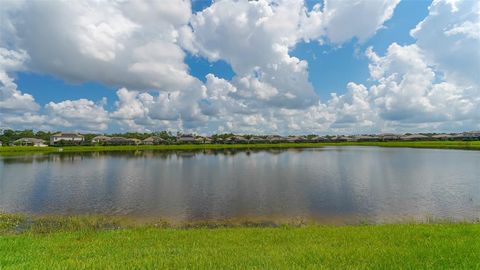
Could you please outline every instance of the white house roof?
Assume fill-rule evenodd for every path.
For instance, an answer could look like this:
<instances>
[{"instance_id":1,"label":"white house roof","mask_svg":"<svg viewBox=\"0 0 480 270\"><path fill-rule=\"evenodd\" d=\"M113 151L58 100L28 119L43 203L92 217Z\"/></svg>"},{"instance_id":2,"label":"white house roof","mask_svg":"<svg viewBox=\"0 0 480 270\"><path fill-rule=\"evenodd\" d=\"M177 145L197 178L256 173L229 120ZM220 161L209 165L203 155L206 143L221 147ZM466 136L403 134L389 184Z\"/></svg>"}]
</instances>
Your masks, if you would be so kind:
<instances>
[{"instance_id":1,"label":"white house roof","mask_svg":"<svg viewBox=\"0 0 480 270\"><path fill-rule=\"evenodd\" d=\"M101 135L99 136L95 136L97 137L92 138L92 140L109 140L112 138L107 136Z\"/></svg>"},{"instance_id":2,"label":"white house roof","mask_svg":"<svg viewBox=\"0 0 480 270\"><path fill-rule=\"evenodd\" d=\"M353 137L356 139L379 139L379 137L377 136L361 135Z\"/></svg>"},{"instance_id":3,"label":"white house roof","mask_svg":"<svg viewBox=\"0 0 480 270\"><path fill-rule=\"evenodd\" d=\"M21 138L13 142L17 143L20 142L24 142L36 144L45 143L46 141L41 139L33 138Z\"/></svg>"},{"instance_id":4,"label":"white house roof","mask_svg":"<svg viewBox=\"0 0 480 270\"><path fill-rule=\"evenodd\" d=\"M54 134L53 137L57 137L72 138L76 138L80 137L83 138L84 136L80 134L76 133L56 133L58 134Z\"/></svg>"},{"instance_id":5,"label":"white house roof","mask_svg":"<svg viewBox=\"0 0 480 270\"><path fill-rule=\"evenodd\" d=\"M378 136L383 137L391 136L395 136L398 137L402 135L391 133L381 133L383 134L379 134Z\"/></svg>"},{"instance_id":6,"label":"white house roof","mask_svg":"<svg viewBox=\"0 0 480 270\"><path fill-rule=\"evenodd\" d=\"M423 139L428 138L430 137L420 134L414 134L410 135L406 135L401 137L403 139Z\"/></svg>"},{"instance_id":7,"label":"white house roof","mask_svg":"<svg viewBox=\"0 0 480 270\"><path fill-rule=\"evenodd\" d=\"M453 138L454 136L447 134L436 134L438 135L433 135L432 138Z\"/></svg>"},{"instance_id":8,"label":"white house roof","mask_svg":"<svg viewBox=\"0 0 480 270\"><path fill-rule=\"evenodd\" d=\"M157 136L151 136L143 140L145 142L162 141L166 141L162 138Z\"/></svg>"}]
</instances>

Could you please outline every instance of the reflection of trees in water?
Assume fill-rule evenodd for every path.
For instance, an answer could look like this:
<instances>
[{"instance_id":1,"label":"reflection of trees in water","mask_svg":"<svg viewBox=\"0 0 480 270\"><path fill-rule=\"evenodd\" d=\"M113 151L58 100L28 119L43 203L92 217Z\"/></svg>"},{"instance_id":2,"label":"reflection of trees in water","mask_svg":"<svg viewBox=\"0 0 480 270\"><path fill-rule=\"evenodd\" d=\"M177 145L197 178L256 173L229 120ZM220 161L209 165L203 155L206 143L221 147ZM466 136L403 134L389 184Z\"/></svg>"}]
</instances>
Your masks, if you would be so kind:
<instances>
[{"instance_id":1,"label":"reflection of trees in water","mask_svg":"<svg viewBox=\"0 0 480 270\"><path fill-rule=\"evenodd\" d=\"M240 149L232 148L226 148L222 149L204 149L182 150L139 150L117 151L84 152L65 152L41 154L27 155L7 157L2 157L2 162L5 164L43 162L62 162L66 163L71 162L76 162L86 158L100 158L104 157L125 158L154 158L167 159L174 156L178 158L191 158L200 155L217 155L234 156L240 154L250 155L260 153L268 153L274 155L278 155L287 152L293 152L298 153L303 151L306 149L296 148L272 148L268 149L256 148L244 148Z\"/></svg>"},{"instance_id":2,"label":"reflection of trees in water","mask_svg":"<svg viewBox=\"0 0 480 270\"><path fill-rule=\"evenodd\" d=\"M40 154L38 155L32 155L18 156L14 156L10 157L10 156L1 158L2 163L7 164L23 163L26 164L31 163L35 161L41 162L50 159L47 155L44 155Z\"/></svg>"},{"instance_id":3,"label":"reflection of trees in water","mask_svg":"<svg viewBox=\"0 0 480 270\"><path fill-rule=\"evenodd\" d=\"M112 152L62 153L0 158L0 208L10 211L22 211L60 213L104 213L139 214L195 220L246 217L259 217L268 219L274 215L293 217L304 216L314 218L348 216L372 217L398 214L413 215L427 212L433 216L468 218L478 212L480 199L476 192L479 186L475 176L479 174L478 153L463 151L361 148L327 148L320 149L212 149L156 151L147 150Z\"/></svg>"},{"instance_id":4,"label":"reflection of trees in water","mask_svg":"<svg viewBox=\"0 0 480 270\"><path fill-rule=\"evenodd\" d=\"M94 153L89 153L88 155L81 153L83 154L75 153L77 154L70 153L68 154L53 153L49 154L27 155L24 156L6 157L1 160L5 164L9 164L22 163L26 164L33 163L54 162L71 163L80 161L85 158L94 157Z\"/></svg>"}]
</instances>

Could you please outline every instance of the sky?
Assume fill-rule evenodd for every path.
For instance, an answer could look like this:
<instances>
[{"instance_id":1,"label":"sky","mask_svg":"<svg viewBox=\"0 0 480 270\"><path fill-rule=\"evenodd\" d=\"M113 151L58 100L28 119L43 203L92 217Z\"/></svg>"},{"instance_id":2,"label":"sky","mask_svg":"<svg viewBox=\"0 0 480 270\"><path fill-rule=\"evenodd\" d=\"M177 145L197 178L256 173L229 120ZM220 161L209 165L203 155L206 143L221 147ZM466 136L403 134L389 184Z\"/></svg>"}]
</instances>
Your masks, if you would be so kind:
<instances>
[{"instance_id":1,"label":"sky","mask_svg":"<svg viewBox=\"0 0 480 270\"><path fill-rule=\"evenodd\" d=\"M480 3L472 0L351 0L309 0L209 1L205 0L121 1L44 1L0 0L0 128L106 133L133 131L149 132L167 130L207 134L229 132L251 134L359 134L387 132L456 132L480 129Z\"/></svg>"}]
</instances>

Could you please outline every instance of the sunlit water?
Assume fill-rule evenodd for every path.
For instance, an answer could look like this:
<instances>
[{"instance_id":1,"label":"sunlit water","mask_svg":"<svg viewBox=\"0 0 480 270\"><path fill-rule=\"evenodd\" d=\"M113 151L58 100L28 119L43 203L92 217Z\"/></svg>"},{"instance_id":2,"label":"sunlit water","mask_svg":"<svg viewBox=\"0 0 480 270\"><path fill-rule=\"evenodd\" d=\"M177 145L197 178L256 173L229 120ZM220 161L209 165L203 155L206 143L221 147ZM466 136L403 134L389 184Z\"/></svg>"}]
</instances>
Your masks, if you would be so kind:
<instances>
[{"instance_id":1,"label":"sunlit water","mask_svg":"<svg viewBox=\"0 0 480 270\"><path fill-rule=\"evenodd\" d=\"M252 220L277 221L313 220L320 222L390 222L434 219L463 220L478 220L480 216L480 151L361 147L327 147L319 149L264 150L246 151L233 150L182 152L159 152L149 151L44 155L13 157L0 157L0 212L12 212L40 214L100 214L155 218L171 221Z\"/></svg>"}]
</instances>

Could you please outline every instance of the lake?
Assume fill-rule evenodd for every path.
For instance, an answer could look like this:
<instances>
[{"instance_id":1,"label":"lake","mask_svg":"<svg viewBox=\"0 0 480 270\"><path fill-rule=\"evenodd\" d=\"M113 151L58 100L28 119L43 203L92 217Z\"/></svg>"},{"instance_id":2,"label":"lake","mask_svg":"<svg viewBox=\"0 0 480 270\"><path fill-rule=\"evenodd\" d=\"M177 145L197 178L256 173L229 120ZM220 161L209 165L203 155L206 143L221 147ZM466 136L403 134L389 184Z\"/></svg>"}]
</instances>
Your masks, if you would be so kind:
<instances>
[{"instance_id":1,"label":"lake","mask_svg":"<svg viewBox=\"0 0 480 270\"><path fill-rule=\"evenodd\" d=\"M325 147L312 149L232 150L174 151L146 151L35 155L6 157L0 157L0 212L36 214L90 214L125 215L137 218L152 218L175 222L241 220L286 222L291 221L314 221L323 223L390 222L438 220L443 219L462 221L478 220L480 216L480 151L363 147Z\"/></svg>"}]
</instances>

